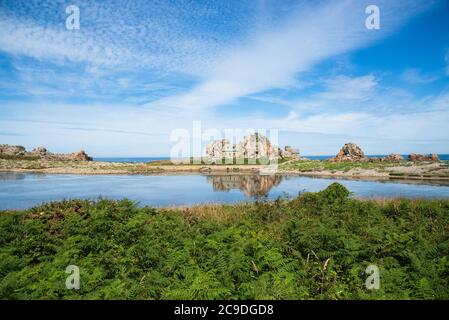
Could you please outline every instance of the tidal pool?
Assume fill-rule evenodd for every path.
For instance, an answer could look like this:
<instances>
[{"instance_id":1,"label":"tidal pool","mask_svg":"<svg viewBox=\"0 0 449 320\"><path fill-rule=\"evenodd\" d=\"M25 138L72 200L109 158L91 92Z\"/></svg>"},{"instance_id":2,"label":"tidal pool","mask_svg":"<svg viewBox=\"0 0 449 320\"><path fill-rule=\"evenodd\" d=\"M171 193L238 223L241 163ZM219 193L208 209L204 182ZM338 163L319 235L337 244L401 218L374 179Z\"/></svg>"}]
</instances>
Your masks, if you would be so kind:
<instances>
[{"instance_id":1,"label":"tidal pool","mask_svg":"<svg viewBox=\"0 0 449 320\"><path fill-rule=\"evenodd\" d=\"M164 175L156 176L134 175L80 175L58 174L4 173L0 173L0 209L24 209L46 202L72 198L93 199L101 197L116 199L127 198L136 201L141 205L162 206L171 206L190 205L208 203L232 203L244 201L253 201L257 199L274 199L287 196L293 197L304 191L319 191L325 188L333 182L338 182L346 186L356 197L373 198L393 198L397 197L414 198L449 198L449 182L430 182L382 181L335 179L298 176L221 175Z\"/></svg>"}]
</instances>

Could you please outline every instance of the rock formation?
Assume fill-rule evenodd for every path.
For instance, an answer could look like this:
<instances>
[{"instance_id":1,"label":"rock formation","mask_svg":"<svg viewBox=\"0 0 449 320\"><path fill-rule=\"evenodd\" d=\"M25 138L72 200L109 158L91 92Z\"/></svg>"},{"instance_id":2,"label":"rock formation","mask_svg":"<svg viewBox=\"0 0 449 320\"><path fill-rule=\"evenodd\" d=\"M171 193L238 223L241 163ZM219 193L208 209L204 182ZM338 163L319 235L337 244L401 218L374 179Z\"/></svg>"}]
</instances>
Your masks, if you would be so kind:
<instances>
[{"instance_id":1,"label":"rock formation","mask_svg":"<svg viewBox=\"0 0 449 320\"><path fill-rule=\"evenodd\" d=\"M225 159L257 159L266 158L271 160L279 158L281 153L279 147L271 144L268 138L263 135L258 133L255 133L244 137L238 144L231 144L227 139L211 141L206 147L206 155L208 163L220 163Z\"/></svg>"},{"instance_id":2,"label":"rock formation","mask_svg":"<svg viewBox=\"0 0 449 320\"><path fill-rule=\"evenodd\" d=\"M425 155L419 154L415 154L413 153L408 156L409 161L415 161L413 162L420 161L439 161L439 159L438 155L434 154Z\"/></svg>"},{"instance_id":3,"label":"rock formation","mask_svg":"<svg viewBox=\"0 0 449 320\"><path fill-rule=\"evenodd\" d=\"M206 147L206 154L210 163L222 163L220 162L224 159L234 158L234 145L233 145L226 139L222 139L224 140L215 140L210 142Z\"/></svg>"},{"instance_id":4,"label":"rock formation","mask_svg":"<svg viewBox=\"0 0 449 320\"><path fill-rule=\"evenodd\" d=\"M36 147L38 148L34 148L31 152L33 154L37 156L45 157L46 156L49 154L47 149L43 147Z\"/></svg>"},{"instance_id":5,"label":"rock formation","mask_svg":"<svg viewBox=\"0 0 449 320\"><path fill-rule=\"evenodd\" d=\"M244 137L242 141L236 145L236 158L258 159L262 158L277 159L279 156L279 148L272 145L268 138L258 133L255 133Z\"/></svg>"},{"instance_id":6,"label":"rock formation","mask_svg":"<svg viewBox=\"0 0 449 320\"><path fill-rule=\"evenodd\" d=\"M298 159L300 158L300 154L298 149L294 149L290 146L285 146L284 150L282 151L281 156L284 158L291 158Z\"/></svg>"},{"instance_id":7,"label":"rock formation","mask_svg":"<svg viewBox=\"0 0 449 320\"><path fill-rule=\"evenodd\" d=\"M92 157L88 156L84 150L79 150L81 151L65 154L51 154L51 157L55 158L55 160L59 160L76 161L91 161L93 160Z\"/></svg>"},{"instance_id":8,"label":"rock formation","mask_svg":"<svg viewBox=\"0 0 449 320\"><path fill-rule=\"evenodd\" d=\"M12 156L24 156L26 153L26 149L22 146L15 145L1 144L0 147L0 154L2 154Z\"/></svg>"},{"instance_id":9,"label":"rock formation","mask_svg":"<svg viewBox=\"0 0 449 320\"><path fill-rule=\"evenodd\" d=\"M348 162L367 161L369 160L364 154L363 150L360 147L353 143L346 143L340 150L338 154L333 158L329 159L329 161L338 162Z\"/></svg>"},{"instance_id":10,"label":"rock formation","mask_svg":"<svg viewBox=\"0 0 449 320\"><path fill-rule=\"evenodd\" d=\"M39 147L35 148L31 151L27 151L23 146L17 146L2 144L4 145L0 145L0 155L12 156L20 158L21 157L25 158L29 157L38 158L46 160L69 161L92 161L93 159L87 155L85 151L83 150L76 152L65 154L60 154L50 153L47 149L43 147Z\"/></svg>"},{"instance_id":11,"label":"rock formation","mask_svg":"<svg viewBox=\"0 0 449 320\"><path fill-rule=\"evenodd\" d=\"M399 154L389 154L389 155L383 158L382 157L382 161L391 162L399 162L404 160L404 158Z\"/></svg>"}]
</instances>

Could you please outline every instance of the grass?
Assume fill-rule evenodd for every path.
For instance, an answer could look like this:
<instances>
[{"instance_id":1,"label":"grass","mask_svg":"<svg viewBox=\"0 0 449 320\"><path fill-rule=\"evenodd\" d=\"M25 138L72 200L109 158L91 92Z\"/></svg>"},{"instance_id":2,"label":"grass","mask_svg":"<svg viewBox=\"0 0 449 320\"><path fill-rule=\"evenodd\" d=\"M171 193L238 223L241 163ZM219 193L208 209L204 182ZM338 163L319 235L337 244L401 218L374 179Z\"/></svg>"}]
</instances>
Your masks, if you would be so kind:
<instances>
[{"instance_id":1,"label":"grass","mask_svg":"<svg viewBox=\"0 0 449 320\"><path fill-rule=\"evenodd\" d=\"M71 161L39 160L22 160L0 159L0 170L5 169L5 170L12 169L23 169L34 170L60 168L79 169L98 170L121 171L125 171L131 173L150 173L159 171L158 169L143 163L106 163L98 162L76 161Z\"/></svg>"},{"instance_id":2,"label":"grass","mask_svg":"<svg viewBox=\"0 0 449 320\"><path fill-rule=\"evenodd\" d=\"M315 160L300 160L298 161L294 161L281 165L280 167L282 170L291 171L308 172L313 171L321 171L325 170L334 171L341 171L346 172L352 169L382 169L391 167L404 166L410 166L414 164L408 161L394 162L335 162Z\"/></svg>"},{"instance_id":3,"label":"grass","mask_svg":"<svg viewBox=\"0 0 449 320\"><path fill-rule=\"evenodd\" d=\"M34 160L39 160L39 157L37 156L18 156L5 154L1 153L0 155L0 159L7 160L23 160L27 161Z\"/></svg>"},{"instance_id":4,"label":"grass","mask_svg":"<svg viewBox=\"0 0 449 320\"><path fill-rule=\"evenodd\" d=\"M271 202L244 203L232 205L213 205L174 209L143 208L128 200L115 201L103 199L95 201L71 200L49 203L24 211L0 211L0 298L5 299L356 299L449 299L449 200L360 200L351 198L344 187L336 183L317 193L305 193L292 200L281 199ZM367 275L363 272L370 263L380 267L381 286L379 290L367 290L364 285ZM80 266L81 282L79 291L65 289L66 267L71 264Z\"/></svg>"}]
</instances>

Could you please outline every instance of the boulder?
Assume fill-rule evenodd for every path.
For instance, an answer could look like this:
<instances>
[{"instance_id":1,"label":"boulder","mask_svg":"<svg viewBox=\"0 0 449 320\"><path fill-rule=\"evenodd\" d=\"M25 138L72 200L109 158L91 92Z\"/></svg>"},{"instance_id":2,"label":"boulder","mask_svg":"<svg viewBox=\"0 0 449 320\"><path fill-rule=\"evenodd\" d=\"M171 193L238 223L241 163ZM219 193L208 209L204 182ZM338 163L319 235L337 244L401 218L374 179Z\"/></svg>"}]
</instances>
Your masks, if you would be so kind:
<instances>
[{"instance_id":1,"label":"boulder","mask_svg":"<svg viewBox=\"0 0 449 320\"><path fill-rule=\"evenodd\" d=\"M26 150L25 147L19 145L15 145L1 144L0 147L0 154L11 156L22 156L26 154Z\"/></svg>"},{"instance_id":2,"label":"boulder","mask_svg":"<svg viewBox=\"0 0 449 320\"><path fill-rule=\"evenodd\" d=\"M11 156L22 157L26 159L30 157L43 159L48 160L74 161L92 161L93 159L89 156L88 156L84 150L77 152L65 154L56 154L49 152L46 148L42 147L38 147L29 152L22 146L16 146L4 144L0 146L0 154Z\"/></svg>"},{"instance_id":3,"label":"boulder","mask_svg":"<svg viewBox=\"0 0 449 320\"><path fill-rule=\"evenodd\" d=\"M431 154L430 157L430 161L438 161L440 160L437 154Z\"/></svg>"},{"instance_id":4,"label":"boulder","mask_svg":"<svg viewBox=\"0 0 449 320\"><path fill-rule=\"evenodd\" d=\"M384 160L382 161L391 162L399 162L404 160L403 156L399 154L390 154L382 159Z\"/></svg>"},{"instance_id":5,"label":"boulder","mask_svg":"<svg viewBox=\"0 0 449 320\"><path fill-rule=\"evenodd\" d=\"M329 160L331 161L338 162L348 162L367 161L369 160L364 154L363 150L360 147L353 143L347 143L340 149L339 153L333 158Z\"/></svg>"},{"instance_id":6,"label":"boulder","mask_svg":"<svg viewBox=\"0 0 449 320\"><path fill-rule=\"evenodd\" d=\"M38 148L34 148L31 152L33 154L39 156L46 156L48 154L48 150L46 148L42 147L36 147Z\"/></svg>"},{"instance_id":7,"label":"boulder","mask_svg":"<svg viewBox=\"0 0 449 320\"><path fill-rule=\"evenodd\" d=\"M87 155L87 153L83 150L78 151L80 152L76 152L69 154L68 155L69 160L78 161L93 161L93 158Z\"/></svg>"},{"instance_id":8,"label":"boulder","mask_svg":"<svg viewBox=\"0 0 449 320\"><path fill-rule=\"evenodd\" d=\"M439 161L439 158L437 154L427 154L429 155L415 154L413 153L408 156L409 161L417 162L418 161Z\"/></svg>"},{"instance_id":9,"label":"boulder","mask_svg":"<svg viewBox=\"0 0 449 320\"><path fill-rule=\"evenodd\" d=\"M233 153L234 149L234 147L227 139L224 139L220 140L215 140L210 142L206 147L206 151L207 161L210 163L221 163L223 159L229 158L233 159L234 155Z\"/></svg>"},{"instance_id":10,"label":"boulder","mask_svg":"<svg viewBox=\"0 0 449 320\"><path fill-rule=\"evenodd\" d=\"M290 146L285 146L284 150L281 152L281 156L284 158L290 158L299 159L300 157L299 149L294 149Z\"/></svg>"},{"instance_id":11,"label":"boulder","mask_svg":"<svg viewBox=\"0 0 449 320\"><path fill-rule=\"evenodd\" d=\"M261 158L278 159L281 153L280 147L271 144L268 138L258 133L254 133L243 138L242 141L237 144L231 144L227 139L211 141L206 147L206 158L209 163L216 163L220 162L224 159L259 159Z\"/></svg>"},{"instance_id":12,"label":"boulder","mask_svg":"<svg viewBox=\"0 0 449 320\"><path fill-rule=\"evenodd\" d=\"M81 151L70 153L64 154L60 154L48 153L44 156L42 157L43 159L61 161L93 161L92 157L88 156L84 150L79 150Z\"/></svg>"},{"instance_id":13,"label":"boulder","mask_svg":"<svg viewBox=\"0 0 449 320\"><path fill-rule=\"evenodd\" d=\"M273 146L267 137L259 133L255 133L244 137L242 141L236 146L236 158L258 159L262 158L277 159L279 156L279 149L277 146Z\"/></svg>"}]
</instances>

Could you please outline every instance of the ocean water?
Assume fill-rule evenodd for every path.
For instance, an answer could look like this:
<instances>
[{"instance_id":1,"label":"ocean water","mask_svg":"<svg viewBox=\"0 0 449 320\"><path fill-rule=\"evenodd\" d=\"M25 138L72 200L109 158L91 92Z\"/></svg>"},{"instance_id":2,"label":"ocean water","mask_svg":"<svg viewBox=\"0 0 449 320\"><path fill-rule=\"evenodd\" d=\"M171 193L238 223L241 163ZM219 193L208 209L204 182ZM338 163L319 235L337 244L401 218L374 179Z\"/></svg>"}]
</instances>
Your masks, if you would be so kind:
<instances>
[{"instance_id":1,"label":"ocean water","mask_svg":"<svg viewBox=\"0 0 449 320\"><path fill-rule=\"evenodd\" d=\"M170 157L95 157L94 159L95 161L114 162L120 162L139 163L155 161L166 160L170 160ZM305 155L301 157L307 158L313 160L325 160L333 157L336 155L331 155L309 156ZM449 160L449 154L438 154L440 160ZM368 155L368 157L373 158L379 158L387 155ZM407 160L408 155L401 155Z\"/></svg>"},{"instance_id":2,"label":"ocean water","mask_svg":"<svg viewBox=\"0 0 449 320\"><path fill-rule=\"evenodd\" d=\"M402 180L394 181L377 181L321 178L293 176L225 175L172 175L168 176L120 175L80 175L58 174L6 173L0 171L0 209L20 209L29 208L46 202L77 198L86 199L95 199L101 197L113 199L120 199L127 198L137 202L141 205L159 206L174 206L210 203L232 203L244 201L253 201L257 199L275 199L279 197L293 197L304 191L319 191L324 189L333 182L338 182L346 186L356 197L371 198L394 198L398 197L413 198L449 198L449 181L443 182L410 183Z\"/></svg>"}]
</instances>

